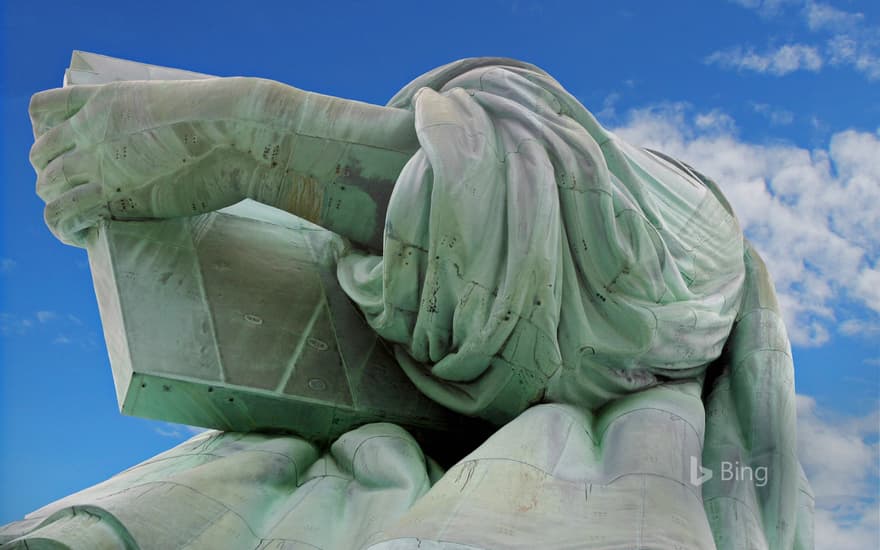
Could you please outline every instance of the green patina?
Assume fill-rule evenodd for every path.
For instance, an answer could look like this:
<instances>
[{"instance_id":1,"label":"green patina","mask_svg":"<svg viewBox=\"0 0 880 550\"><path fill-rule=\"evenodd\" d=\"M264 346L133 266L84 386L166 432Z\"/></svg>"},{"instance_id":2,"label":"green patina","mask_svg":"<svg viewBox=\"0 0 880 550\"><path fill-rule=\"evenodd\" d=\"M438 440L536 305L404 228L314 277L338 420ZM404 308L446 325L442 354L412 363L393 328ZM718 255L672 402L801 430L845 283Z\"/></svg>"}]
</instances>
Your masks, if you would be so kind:
<instances>
[{"instance_id":1,"label":"green patina","mask_svg":"<svg viewBox=\"0 0 880 550\"><path fill-rule=\"evenodd\" d=\"M581 548L812 548L812 495L796 457L793 361L770 277L715 183L679 161L625 143L607 130L551 77L532 65L500 58L467 59L438 68L414 80L384 107L313 94L262 79L224 79L76 53L63 88L34 96L31 113L38 139L32 155L50 229L62 240L88 248L120 405L125 413L218 429L0 529L0 540L13 547L230 548L410 549Z\"/></svg>"}]
</instances>

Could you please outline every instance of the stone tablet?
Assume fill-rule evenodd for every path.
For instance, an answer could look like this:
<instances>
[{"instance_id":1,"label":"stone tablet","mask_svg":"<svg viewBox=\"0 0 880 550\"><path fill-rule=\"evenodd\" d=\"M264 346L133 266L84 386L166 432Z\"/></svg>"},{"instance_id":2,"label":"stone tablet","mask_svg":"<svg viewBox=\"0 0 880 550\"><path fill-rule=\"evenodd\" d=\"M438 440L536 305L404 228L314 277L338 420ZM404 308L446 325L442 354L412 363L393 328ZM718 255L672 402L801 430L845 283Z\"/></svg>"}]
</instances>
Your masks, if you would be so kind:
<instances>
[{"instance_id":1,"label":"stone tablet","mask_svg":"<svg viewBox=\"0 0 880 550\"><path fill-rule=\"evenodd\" d=\"M449 430L458 425L475 423L434 403L415 388L339 286L336 277L336 256L347 245L332 232L278 210L249 200L223 210L189 218L136 222L104 222L95 232L87 249L120 407L125 414L230 431L289 431L314 441L329 441L360 424L377 421L395 422L416 430ZM204 75L75 52L64 84L93 84L123 79L179 79L208 78Z\"/></svg>"}]
</instances>

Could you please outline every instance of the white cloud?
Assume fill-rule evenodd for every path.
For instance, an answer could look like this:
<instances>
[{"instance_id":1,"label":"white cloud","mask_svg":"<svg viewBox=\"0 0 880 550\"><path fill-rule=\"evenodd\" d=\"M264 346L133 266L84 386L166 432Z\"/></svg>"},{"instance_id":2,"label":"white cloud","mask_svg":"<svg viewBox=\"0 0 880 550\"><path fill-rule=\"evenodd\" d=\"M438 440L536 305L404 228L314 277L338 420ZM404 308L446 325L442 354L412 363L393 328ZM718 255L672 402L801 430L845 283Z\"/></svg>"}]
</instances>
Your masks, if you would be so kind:
<instances>
[{"instance_id":1,"label":"white cloud","mask_svg":"<svg viewBox=\"0 0 880 550\"><path fill-rule=\"evenodd\" d=\"M880 488L880 445L876 442L880 430L880 411L858 417L844 417L833 415L818 405L812 397L799 395L797 399L799 456L816 498L815 523L816 549L851 550L880 547L880 516L878 512L878 492Z\"/></svg>"},{"instance_id":2,"label":"white cloud","mask_svg":"<svg viewBox=\"0 0 880 550\"><path fill-rule=\"evenodd\" d=\"M873 309L880 310L880 265L877 260L880 253L880 218L877 214L877 209L880 204L880 135L850 130L834 134L830 141L828 154L834 163L837 173L837 186L825 190L814 200L822 200L833 206L836 214L834 223L839 232L867 251L874 260L873 265L862 272L859 286L875 283L873 292L867 288L861 288L860 293ZM862 206L856 212L852 205Z\"/></svg>"},{"instance_id":3,"label":"white cloud","mask_svg":"<svg viewBox=\"0 0 880 550\"><path fill-rule=\"evenodd\" d=\"M812 46L794 43L796 44L787 44L765 52L758 52L752 48L745 48L738 46L725 50L716 51L708 56L705 60L707 64L716 64L725 68L730 68L742 71L750 71L781 76L800 70L805 70L816 72L823 66L823 60L818 50Z\"/></svg>"},{"instance_id":4,"label":"white cloud","mask_svg":"<svg viewBox=\"0 0 880 550\"><path fill-rule=\"evenodd\" d=\"M840 66L850 66L862 73L870 80L880 79L880 55L876 40L864 39L859 39L848 34L840 34L831 38L826 45L829 53L829 61L831 65Z\"/></svg>"},{"instance_id":5,"label":"white cloud","mask_svg":"<svg viewBox=\"0 0 880 550\"><path fill-rule=\"evenodd\" d=\"M83 334L85 327L83 321L71 314L63 314L50 310L39 310L29 315L22 315L4 312L0 312L0 335L5 337L22 336L29 334L34 334L53 344L65 345L75 343L86 349L96 347L96 337L94 333ZM50 330L55 332L55 336L50 336ZM65 331L60 333L54 331Z\"/></svg>"},{"instance_id":6,"label":"white cloud","mask_svg":"<svg viewBox=\"0 0 880 550\"><path fill-rule=\"evenodd\" d=\"M57 318L58 318L58 314L53 311L37 311L35 316L40 323L46 323Z\"/></svg>"},{"instance_id":7,"label":"white cloud","mask_svg":"<svg viewBox=\"0 0 880 550\"><path fill-rule=\"evenodd\" d=\"M755 10L761 15L765 17L771 17L779 14L786 5L795 4L799 3L799 0L730 0L734 3L749 9Z\"/></svg>"},{"instance_id":8,"label":"white cloud","mask_svg":"<svg viewBox=\"0 0 880 550\"><path fill-rule=\"evenodd\" d=\"M840 417L819 406L813 397L802 395L797 395L799 456L808 475L813 490L817 498L833 498L848 497L869 498L876 497L876 478L880 473L877 461L880 448L876 442L868 442L880 433L880 410L863 417Z\"/></svg>"},{"instance_id":9,"label":"white cloud","mask_svg":"<svg viewBox=\"0 0 880 550\"><path fill-rule=\"evenodd\" d=\"M871 505L863 505L853 508L848 507L816 508L814 515L815 548L819 550L862 550L880 547L880 541L877 536L880 531L880 522L877 521L876 504ZM853 519L846 519L846 515L851 515Z\"/></svg>"},{"instance_id":10,"label":"white cloud","mask_svg":"<svg viewBox=\"0 0 880 550\"><path fill-rule=\"evenodd\" d=\"M848 319L840 324L838 327L840 333L850 336L861 336L870 337L880 335L880 323L870 322L860 319Z\"/></svg>"},{"instance_id":11,"label":"white cloud","mask_svg":"<svg viewBox=\"0 0 880 550\"><path fill-rule=\"evenodd\" d=\"M154 432L164 437L179 439L186 439L189 437L211 431L205 428L167 422L162 422L161 425L155 427Z\"/></svg>"},{"instance_id":12,"label":"white cloud","mask_svg":"<svg viewBox=\"0 0 880 550\"><path fill-rule=\"evenodd\" d=\"M613 130L629 143L659 150L684 161L716 181L732 204L745 231L767 262L778 291L780 303L793 342L802 345L820 345L829 340L840 314L836 309L843 300L851 301L865 310L865 322L877 323L880 317L880 217L875 214L880 201L880 137L874 134L849 130L834 134L826 148L810 150L786 143L759 144L741 141L735 132L735 124L716 111L694 114L687 104L666 104L657 107L630 111L626 124Z\"/></svg>"},{"instance_id":13,"label":"white cloud","mask_svg":"<svg viewBox=\"0 0 880 550\"><path fill-rule=\"evenodd\" d=\"M862 13L853 13L840 10L830 5L816 2L809 2L805 8L804 13L808 27L812 30L833 29L831 30L849 29L857 26L865 19Z\"/></svg>"},{"instance_id":14,"label":"white cloud","mask_svg":"<svg viewBox=\"0 0 880 550\"><path fill-rule=\"evenodd\" d=\"M733 118L718 109L715 109L704 113L698 113L694 118L694 123L698 129L708 133L733 133L737 131L736 123Z\"/></svg>"},{"instance_id":15,"label":"white cloud","mask_svg":"<svg viewBox=\"0 0 880 550\"><path fill-rule=\"evenodd\" d=\"M184 436L178 430L174 429L173 425L169 425L170 429L159 427L154 428L155 433L161 436L166 437L177 439L180 439Z\"/></svg>"},{"instance_id":16,"label":"white cloud","mask_svg":"<svg viewBox=\"0 0 880 550\"><path fill-rule=\"evenodd\" d=\"M754 10L767 20L782 16L786 4L799 6L799 17L809 32L827 36L824 45L794 44L761 54L741 46L713 53L706 60L710 63L716 63L723 67L781 75L800 69L817 71L825 64L840 67L849 67L863 74L870 80L880 80L880 28L866 24L866 19L863 13L845 11L825 3L801 0L733 0L739 5Z\"/></svg>"},{"instance_id":17,"label":"white cloud","mask_svg":"<svg viewBox=\"0 0 880 550\"><path fill-rule=\"evenodd\" d=\"M4 313L0 313L0 334L5 336L22 335L26 333L34 326L34 322L30 319L21 317L8 313L2 312Z\"/></svg>"},{"instance_id":18,"label":"white cloud","mask_svg":"<svg viewBox=\"0 0 880 550\"><path fill-rule=\"evenodd\" d=\"M771 125L778 126L791 124L794 120L794 115L791 111L764 103L752 102L751 105L752 109L757 113L763 116L769 121Z\"/></svg>"},{"instance_id":19,"label":"white cloud","mask_svg":"<svg viewBox=\"0 0 880 550\"><path fill-rule=\"evenodd\" d=\"M620 94L616 92L612 92L604 98L601 110L596 113L596 116L601 120L607 121L616 118L617 115L616 110L616 105L620 98Z\"/></svg>"}]
</instances>

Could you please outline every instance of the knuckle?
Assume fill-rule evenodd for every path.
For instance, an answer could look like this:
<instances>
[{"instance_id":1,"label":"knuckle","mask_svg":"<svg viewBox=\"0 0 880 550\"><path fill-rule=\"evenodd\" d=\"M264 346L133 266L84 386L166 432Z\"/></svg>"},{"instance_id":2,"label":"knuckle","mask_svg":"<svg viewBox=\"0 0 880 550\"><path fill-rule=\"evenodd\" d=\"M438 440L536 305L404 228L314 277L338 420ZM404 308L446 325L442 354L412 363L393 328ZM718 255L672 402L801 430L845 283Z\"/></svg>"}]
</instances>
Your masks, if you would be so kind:
<instances>
[{"instance_id":1,"label":"knuckle","mask_svg":"<svg viewBox=\"0 0 880 550\"><path fill-rule=\"evenodd\" d=\"M37 98L38 94L34 94L31 98L29 103L28 112L31 123L33 127L36 127L38 122L37 119L37 108L36 106L39 100Z\"/></svg>"},{"instance_id":2,"label":"knuckle","mask_svg":"<svg viewBox=\"0 0 880 550\"><path fill-rule=\"evenodd\" d=\"M58 208L58 200L55 200L48 203L44 209L44 220L47 225L51 228L56 228L59 223L60 212L60 208Z\"/></svg>"},{"instance_id":3,"label":"knuckle","mask_svg":"<svg viewBox=\"0 0 880 550\"><path fill-rule=\"evenodd\" d=\"M39 197L45 201L46 199L46 193L48 185L46 178L47 177L44 171L38 172L35 188L36 192Z\"/></svg>"},{"instance_id":4,"label":"knuckle","mask_svg":"<svg viewBox=\"0 0 880 550\"><path fill-rule=\"evenodd\" d=\"M49 95L52 90L46 90L48 91L43 91L33 94L30 99L28 111L32 119L42 110L42 107L46 102Z\"/></svg>"},{"instance_id":5,"label":"knuckle","mask_svg":"<svg viewBox=\"0 0 880 550\"><path fill-rule=\"evenodd\" d=\"M47 112L56 111L66 107L67 99L68 89L64 88L56 88L54 89L41 91L32 95L29 104L28 112L32 120L40 120Z\"/></svg>"},{"instance_id":6,"label":"knuckle","mask_svg":"<svg viewBox=\"0 0 880 550\"><path fill-rule=\"evenodd\" d=\"M31 164L34 168L38 170L40 169L39 162L38 162L41 155L42 146L39 140L34 142L30 149L29 154L29 160Z\"/></svg>"},{"instance_id":7,"label":"knuckle","mask_svg":"<svg viewBox=\"0 0 880 550\"><path fill-rule=\"evenodd\" d=\"M57 179L53 171L52 172L49 168L39 171L36 183L36 193L41 199L48 202L50 199L52 194L51 192Z\"/></svg>"}]
</instances>

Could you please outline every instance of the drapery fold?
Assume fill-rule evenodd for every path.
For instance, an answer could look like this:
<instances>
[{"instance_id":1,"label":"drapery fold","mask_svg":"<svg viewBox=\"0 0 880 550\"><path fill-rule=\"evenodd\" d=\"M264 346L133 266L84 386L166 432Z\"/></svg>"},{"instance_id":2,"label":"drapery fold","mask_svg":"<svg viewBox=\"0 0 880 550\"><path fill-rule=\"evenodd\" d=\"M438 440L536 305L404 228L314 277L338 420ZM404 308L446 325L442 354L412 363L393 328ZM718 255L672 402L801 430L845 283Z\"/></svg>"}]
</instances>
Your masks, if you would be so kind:
<instances>
[{"instance_id":1,"label":"drapery fold","mask_svg":"<svg viewBox=\"0 0 880 550\"><path fill-rule=\"evenodd\" d=\"M503 424L537 402L564 403L601 416L610 404L666 384L695 382L702 386L707 417L701 460L717 474L702 487L709 524L719 549L747 542L766 548L812 548L812 494L796 458L793 370L790 349L770 278L758 254L744 238L732 209L714 182L677 160L627 144L608 131L550 76L534 66L507 59L481 58L456 62L421 76L398 93L388 105L414 110L420 148L398 178L387 214L384 250L381 257L353 253L339 261L338 279L378 333L394 344L402 367L423 392L450 408ZM766 483L722 479L721 471L732 464L768 473ZM663 411L662 400L650 406Z\"/></svg>"},{"instance_id":2,"label":"drapery fold","mask_svg":"<svg viewBox=\"0 0 880 550\"><path fill-rule=\"evenodd\" d=\"M382 257L353 253L339 261L339 281L381 337L396 344L398 360L421 390L448 407L502 423L542 399L595 408L608 400L668 379L693 378L719 355L736 316L744 278L742 235L735 218L700 180L654 154L627 145L606 130L553 79L535 67L509 60L486 59L465 61L433 71L411 83L392 100L390 106L414 109L420 148L400 174L389 204Z\"/></svg>"}]
</instances>

